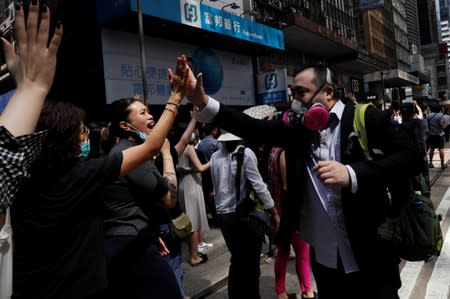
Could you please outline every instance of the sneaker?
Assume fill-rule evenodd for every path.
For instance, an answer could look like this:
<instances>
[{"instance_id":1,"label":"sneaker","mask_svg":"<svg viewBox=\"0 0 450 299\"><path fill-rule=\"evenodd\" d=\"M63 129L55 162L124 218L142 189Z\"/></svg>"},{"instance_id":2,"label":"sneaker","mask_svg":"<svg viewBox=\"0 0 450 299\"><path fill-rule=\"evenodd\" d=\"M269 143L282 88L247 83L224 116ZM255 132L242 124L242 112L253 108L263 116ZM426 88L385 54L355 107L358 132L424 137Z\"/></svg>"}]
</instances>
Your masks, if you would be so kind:
<instances>
[{"instance_id":1,"label":"sneaker","mask_svg":"<svg viewBox=\"0 0 450 299\"><path fill-rule=\"evenodd\" d=\"M212 248L215 245L212 243L203 242L198 245L199 248L208 249Z\"/></svg>"},{"instance_id":2,"label":"sneaker","mask_svg":"<svg viewBox=\"0 0 450 299\"><path fill-rule=\"evenodd\" d=\"M431 163L429 163L428 167L430 168L434 168L434 165Z\"/></svg>"},{"instance_id":3,"label":"sneaker","mask_svg":"<svg viewBox=\"0 0 450 299\"><path fill-rule=\"evenodd\" d=\"M443 169L447 168L447 165L443 163L441 163L441 169Z\"/></svg>"}]
</instances>

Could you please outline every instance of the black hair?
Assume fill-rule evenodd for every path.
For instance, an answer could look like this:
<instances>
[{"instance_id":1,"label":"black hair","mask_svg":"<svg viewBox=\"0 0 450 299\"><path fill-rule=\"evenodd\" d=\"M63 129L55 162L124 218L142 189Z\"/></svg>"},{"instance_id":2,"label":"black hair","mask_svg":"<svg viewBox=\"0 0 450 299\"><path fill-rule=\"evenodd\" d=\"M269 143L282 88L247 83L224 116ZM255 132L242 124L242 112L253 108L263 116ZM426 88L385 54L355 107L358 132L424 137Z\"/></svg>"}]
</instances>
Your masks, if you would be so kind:
<instances>
[{"instance_id":1,"label":"black hair","mask_svg":"<svg viewBox=\"0 0 450 299\"><path fill-rule=\"evenodd\" d=\"M37 131L47 130L48 134L46 138L39 158L33 166L42 169L65 169L80 153L80 141L81 125L85 120L85 112L81 109L69 102L55 101L48 101L44 103L37 126Z\"/></svg>"},{"instance_id":2,"label":"black hair","mask_svg":"<svg viewBox=\"0 0 450 299\"><path fill-rule=\"evenodd\" d=\"M440 105L438 104L434 104L430 105L430 108L431 112L437 113L441 112L441 108L442 109Z\"/></svg>"},{"instance_id":3,"label":"black hair","mask_svg":"<svg viewBox=\"0 0 450 299\"><path fill-rule=\"evenodd\" d=\"M336 84L335 83L334 72L324 64L320 63L314 63L316 64L311 64L303 66L297 73L297 74L307 69L313 69L313 70L315 74L314 78L312 79L312 83L318 87L319 87L326 84L335 88Z\"/></svg>"},{"instance_id":4,"label":"black hair","mask_svg":"<svg viewBox=\"0 0 450 299\"><path fill-rule=\"evenodd\" d=\"M215 128L216 130L217 126L215 124L207 123L205 124L204 124L200 127L201 133L202 133L206 136L210 135Z\"/></svg>"},{"instance_id":5,"label":"black hair","mask_svg":"<svg viewBox=\"0 0 450 299\"><path fill-rule=\"evenodd\" d=\"M98 121L96 122L92 122L87 125L90 131L89 137L90 143L90 149L89 158L95 158L100 157L108 153L110 148L106 148L105 140L107 141L104 134L101 133L106 129L108 129L108 124L103 121Z\"/></svg>"},{"instance_id":6,"label":"black hair","mask_svg":"<svg viewBox=\"0 0 450 299\"><path fill-rule=\"evenodd\" d=\"M121 121L129 122L129 115L131 111L130 105L140 100L133 98L122 98L115 101L111 104L111 111L110 115L111 121L109 127L109 132L110 138L127 138L134 133L123 130L120 126Z\"/></svg>"}]
</instances>

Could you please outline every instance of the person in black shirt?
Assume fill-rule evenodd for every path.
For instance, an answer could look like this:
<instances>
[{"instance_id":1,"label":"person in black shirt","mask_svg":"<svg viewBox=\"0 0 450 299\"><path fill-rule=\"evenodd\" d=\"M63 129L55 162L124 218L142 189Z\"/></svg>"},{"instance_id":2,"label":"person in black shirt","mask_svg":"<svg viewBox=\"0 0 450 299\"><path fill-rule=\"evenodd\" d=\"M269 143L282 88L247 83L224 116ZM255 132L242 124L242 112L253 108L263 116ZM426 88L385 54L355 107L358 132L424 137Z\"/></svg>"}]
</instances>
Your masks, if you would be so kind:
<instances>
[{"instance_id":1,"label":"person in black shirt","mask_svg":"<svg viewBox=\"0 0 450 299\"><path fill-rule=\"evenodd\" d=\"M108 298L157 298L169 298L180 296L180 292L175 276L167 261L159 254L157 246L166 247L159 237L159 220L164 212L160 207L166 208L173 207L177 191L175 169L169 141L166 140L159 155L162 159L162 176L156 166L153 157L126 175L120 177L103 190L105 217L104 221L105 241L105 249L108 277L110 284L107 292ZM149 109L139 100L135 98L124 98L111 103L111 122L109 127L110 137L119 141L111 148L110 156L127 149L134 148L146 140L151 134L155 123ZM169 188L171 182L175 183L173 189ZM169 252L164 247L164 256Z\"/></svg>"}]
</instances>

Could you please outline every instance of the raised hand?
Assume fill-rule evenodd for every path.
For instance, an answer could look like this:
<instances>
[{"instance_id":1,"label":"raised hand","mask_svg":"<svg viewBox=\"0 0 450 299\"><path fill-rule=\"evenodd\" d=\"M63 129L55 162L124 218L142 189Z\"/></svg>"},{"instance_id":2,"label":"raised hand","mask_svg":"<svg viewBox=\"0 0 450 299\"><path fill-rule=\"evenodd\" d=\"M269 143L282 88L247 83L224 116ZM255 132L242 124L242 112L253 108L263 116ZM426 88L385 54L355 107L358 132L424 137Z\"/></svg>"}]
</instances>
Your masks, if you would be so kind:
<instances>
[{"instance_id":1,"label":"raised hand","mask_svg":"<svg viewBox=\"0 0 450 299\"><path fill-rule=\"evenodd\" d=\"M144 99L142 95L138 93L136 93L133 98L139 100L139 101L144 102Z\"/></svg>"},{"instance_id":2,"label":"raised hand","mask_svg":"<svg viewBox=\"0 0 450 299\"><path fill-rule=\"evenodd\" d=\"M171 69L168 69L168 76L170 83L172 91L172 96L170 97L180 102L186 93L187 85L187 80L189 68L186 62L186 57L183 55L177 58L176 70L175 74Z\"/></svg>"},{"instance_id":3,"label":"raised hand","mask_svg":"<svg viewBox=\"0 0 450 299\"><path fill-rule=\"evenodd\" d=\"M195 89L194 89L193 93L189 96L187 96L189 101L193 104L201 108L205 106L206 105L208 101L208 97L205 92L203 86L203 74L199 73L196 79ZM188 86L192 85L188 83Z\"/></svg>"},{"instance_id":4,"label":"raised hand","mask_svg":"<svg viewBox=\"0 0 450 299\"><path fill-rule=\"evenodd\" d=\"M186 80L185 95L191 103L200 107L205 106L208 100L208 97L205 92L203 86L203 76L200 72L196 79L191 69L187 66L186 61L186 56L182 55L177 58L177 67L184 67L187 69Z\"/></svg>"},{"instance_id":5,"label":"raised hand","mask_svg":"<svg viewBox=\"0 0 450 299\"><path fill-rule=\"evenodd\" d=\"M62 26L59 22L49 44L48 43L49 35L50 11L45 4L40 7L38 1L30 5L27 22L25 19L23 8L19 2L15 0L15 7L16 11L14 28L16 37L16 41L14 46L8 41L2 38L2 42L8 69L16 83L16 91L10 100L4 111L0 117L0 125L5 126L13 135L18 136L34 132L37 121L44 101L51 87L55 74L57 52L61 42L63 31Z\"/></svg>"},{"instance_id":6,"label":"raised hand","mask_svg":"<svg viewBox=\"0 0 450 299\"><path fill-rule=\"evenodd\" d=\"M196 109L194 109L190 111L190 113L191 119L195 119L196 120L199 113L200 112Z\"/></svg>"},{"instance_id":7,"label":"raised hand","mask_svg":"<svg viewBox=\"0 0 450 299\"><path fill-rule=\"evenodd\" d=\"M14 78L18 89L24 86L38 88L47 93L50 89L54 78L56 66L56 57L58 49L60 45L63 31L60 22L57 26L49 45L48 46L50 15L50 11L44 3L41 9L38 2L34 5L30 4L28 19L25 27L24 11L20 5L16 1L16 15L15 26L16 42L14 48L8 40L2 39L8 69Z\"/></svg>"}]
</instances>

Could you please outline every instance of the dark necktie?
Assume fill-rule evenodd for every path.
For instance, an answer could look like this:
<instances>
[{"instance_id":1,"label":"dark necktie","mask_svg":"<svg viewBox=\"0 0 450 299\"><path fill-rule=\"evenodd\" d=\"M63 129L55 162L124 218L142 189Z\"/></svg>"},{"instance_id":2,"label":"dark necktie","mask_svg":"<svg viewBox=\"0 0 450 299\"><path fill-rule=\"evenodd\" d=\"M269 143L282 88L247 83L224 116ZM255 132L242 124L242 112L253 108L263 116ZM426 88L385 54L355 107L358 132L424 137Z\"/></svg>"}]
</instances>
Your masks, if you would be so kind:
<instances>
[{"instance_id":1,"label":"dark necktie","mask_svg":"<svg viewBox=\"0 0 450 299\"><path fill-rule=\"evenodd\" d=\"M326 128L330 128L333 131L338 124L339 124L339 120L337 114L333 112L331 112L330 115Z\"/></svg>"}]
</instances>

